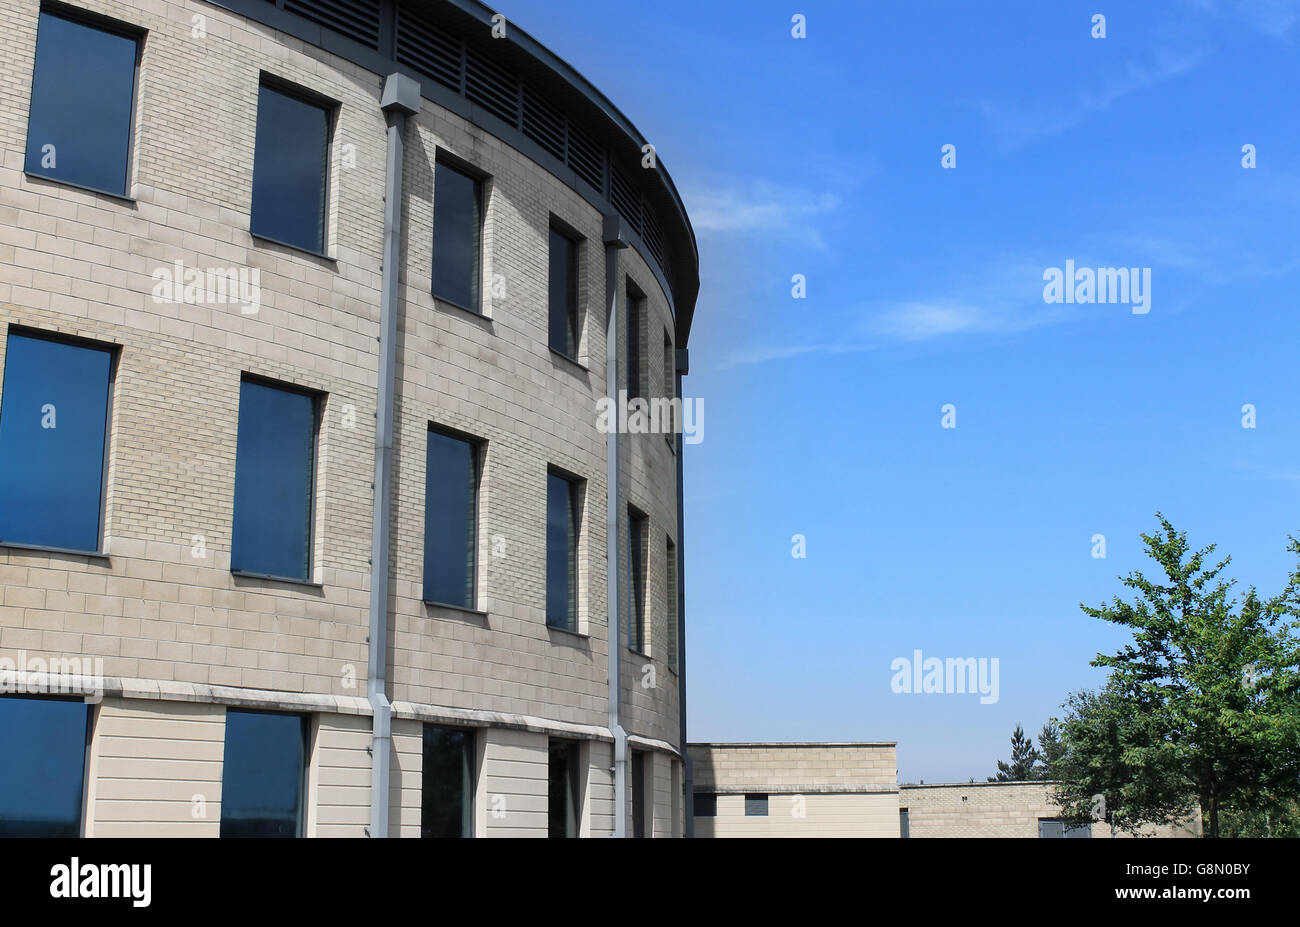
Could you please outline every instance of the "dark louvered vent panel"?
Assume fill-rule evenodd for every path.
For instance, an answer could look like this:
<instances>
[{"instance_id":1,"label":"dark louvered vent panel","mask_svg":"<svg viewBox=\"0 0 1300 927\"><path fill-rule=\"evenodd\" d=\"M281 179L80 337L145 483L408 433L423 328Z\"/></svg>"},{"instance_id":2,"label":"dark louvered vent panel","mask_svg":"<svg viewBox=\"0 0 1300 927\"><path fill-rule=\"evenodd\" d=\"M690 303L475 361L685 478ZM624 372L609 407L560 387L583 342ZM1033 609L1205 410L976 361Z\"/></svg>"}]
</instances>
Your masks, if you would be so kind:
<instances>
[{"instance_id":1,"label":"dark louvered vent panel","mask_svg":"<svg viewBox=\"0 0 1300 927\"><path fill-rule=\"evenodd\" d=\"M666 269L665 248L662 229L655 215L649 208L645 208L642 213L643 221L642 237L645 243L660 266Z\"/></svg>"},{"instance_id":2,"label":"dark louvered vent panel","mask_svg":"<svg viewBox=\"0 0 1300 927\"><path fill-rule=\"evenodd\" d=\"M520 91L520 82L514 75L471 48L466 55L466 95L469 100L514 126L519 127Z\"/></svg>"},{"instance_id":3,"label":"dark louvered vent panel","mask_svg":"<svg viewBox=\"0 0 1300 927\"><path fill-rule=\"evenodd\" d=\"M639 193L620 168L611 163L610 168L610 201L618 212L638 234L642 234L642 213Z\"/></svg>"},{"instance_id":4,"label":"dark louvered vent panel","mask_svg":"<svg viewBox=\"0 0 1300 927\"><path fill-rule=\"evenodd\" d=\"M398 61L424 74L453 90L460 92L462 87L463 50L460 41L429 24L426 20L400 8L397 31L396 56Z\"/></svg>"},{"instance_id":5,"label":"dark louvered vent panel","mask_svg":"<svg viewBox=\"0 0 1300 927\"><path fill-rule=\"evenodd\" d=\"M581 178L586 181L598 191L604 192L604 153L600 146L570 120L568 124L567 139L567 164Z\"/></svg>"},{"instance_id":6,"label":"dark louvered vent panel","mask_svg":"<svg viewBox=\"0 0 1300 927\"><path fill-rule=\"evenodd\" d=\"M561 161L565 161L565 120L563 115L539 97L525 86L523 90L522 129L524 134Z\"/></svg>"},{"instance_id":7,"label":"dark louvered vent panel","mask_svg":"<svg viewBox=\"0 0 1300 927\"><path fill-rule=\"evenodd\" d=\"M380 0L285 0L284 7L287 11L301 16L373 49L377 49L379 44L380 18L379 14Z\"/></svg>"}]
</instances>

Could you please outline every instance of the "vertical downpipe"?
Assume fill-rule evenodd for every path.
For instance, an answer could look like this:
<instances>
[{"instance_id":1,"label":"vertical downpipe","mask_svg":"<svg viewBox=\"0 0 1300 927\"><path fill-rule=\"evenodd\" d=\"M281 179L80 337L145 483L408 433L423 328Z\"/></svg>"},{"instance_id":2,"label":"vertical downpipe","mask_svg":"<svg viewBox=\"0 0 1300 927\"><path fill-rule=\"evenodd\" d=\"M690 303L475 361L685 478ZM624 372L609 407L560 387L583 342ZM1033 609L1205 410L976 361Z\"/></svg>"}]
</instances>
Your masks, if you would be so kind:
<instances>
[{"instance_id":1,"label":"vertical downpipe","mask_svg":"<svg viewBox=\"0 0 1300 927\"><path fill-rule=\"evenodd\" d=\"M368 697L373 714L371 795L369 836L380 838L388 836L391 738L391 706L387 696L387 642L389 574L389 540L396 369L396 350L401 249L402 177L406 117L419 112L421 101L419 84L405 75L394 73L384 79L381 106L387 122L387 139L379 359L373 492L373 510L369 616Z\"/></svg>"},{"instance_id":2,"label":"vertical downpipe","mask_svg":"<svg viewBox=\"0 0 1300 927\"><path fill-rule=\"evenodd\" d=\"M683 797L684 837L694 838L693 805L693 769L688 750L686 663L685 572L683 459L685 442L683 433L674 437L677 446L676 465L677 518L677 647L680 725L679 742L683 766ZM689 374L689 354L687 348L679 348L675 354L675 395L685 401L682 388L683 377Z\"/></svg>"},{"instance_id":3,"label":"vertical downpipe","mask_svg":"<svg viewBox=\"0 0 1300 927\"><path fill-rule=\"evenodd\" d=\"M621 724L621 685L620 674L623 644L620 614L619 573L621 541L619 529L620 499L619 484L620 462L619 454L622 411L618 403L619 390L618 369L619 318L618 305L620 258L619 251L628 246L618 215L605 215L603 240L605 245L607 325L606 346L606 389L611 408L613 426L607 437L607 520L608 700L608 726L614 740L614 838L627 837L627 771L628 749L627 734Z\"/></svg>"}]
</instances>

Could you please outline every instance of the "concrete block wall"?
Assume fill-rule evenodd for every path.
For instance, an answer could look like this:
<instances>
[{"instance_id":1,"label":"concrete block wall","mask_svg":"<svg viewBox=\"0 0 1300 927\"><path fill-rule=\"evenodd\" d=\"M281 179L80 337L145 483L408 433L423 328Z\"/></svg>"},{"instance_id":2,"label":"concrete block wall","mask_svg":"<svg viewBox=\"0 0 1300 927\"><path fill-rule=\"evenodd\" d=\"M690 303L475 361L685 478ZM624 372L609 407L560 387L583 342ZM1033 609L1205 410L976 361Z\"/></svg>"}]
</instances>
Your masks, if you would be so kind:
<instances>
[{"instance_id":1,"label":"concrete block wall","mask_svg":"<svg viewBox=\"0 0 1300 927\"><path fill-rule=\"evenodd\" d=\"M366 684L372 471L381 268L385 125L379 106L380 75L201 0L76 0L76 6L146 31L137 92L129 201L24 175L28 107L40 6L37 0L0 0L8 37L0 57L0 334L14 325L91 339L119 349L111 413L102 558L0 546L0 655L101 656L110 679L239 688L270 702L364 696ZM596 430L596 400L604 394L605 270L601 214L565 182L465 118L427 102L408 130L405 190L390 643L390 697L487 725L502 715L531 726L602 728L606 723L605 436ZM318 453L311 587L236 576L229 573L240 374L257 374L325 394ZM335 100L326 258L255 239L249 229L258 85L264 72ZM667 666L666 538L676 539L675 452L661 435L626 435L623 442L623 537L628 501L649 515L647 594L648 654L622 653L625 728L670 750L678 731L677 680ZM431 423L462 430L487 442L478 527L478 611L439 609L421 602L426 430ZM488 174L481 317L438 302L430 294L433 163L441 150ZM318 711L314 716L308 832L356 836L366 823L369 716ZM545 473L552 464L587 480L579 546L580 634L549 630L544 621ZM483 833L544 833L545 756L536 777L537 733L486 728L481 788L506 796L520 816L481 821ZM547 232L551 214L582 234L579 291L583 324L577 365L548 351L546 314ZM260 273L260 307L249 315L232 306L156 302L154 273L179 261L187 268L247 267ZM622 308L629 277L647 295L642 337L648 394L663 395L662 332L673 328L669 299L635 249L623 250L617 287ZM419 723L397 723L394 734L393 832L418 834ZM613 826L608 741L590 740L587 829L598 834ZM174 793L147 771L135 786L92 778L92 785L166 804ZM116 709L166 718L193 705L125 699ZM130 813L106 804L87 830L117 833ZM176 805L157 826L207 833L220 816L196 825ZM104 711L105 750L119 749L114 711Z\"/></svg>"},{"instance_id":2,"label":"concrete block wall","mask_svg":"<svg viewBox=\"0 0 1300 927\"><path fill-rule=\"evenodd\" d=\"M1053 784L1042 782L904 785L900 788L899 807L908 809L910 837L1014 837L1039 838L1039 820L1059 817L1059 807L1052 799ZM1185 824L1143 828L1139 835L1162 837L1191 837L1200 835L1200 819L1197 815ZM1091 838L1110 838L1111 830L1103 821L1091 825ZM1116 837L1134 836L1117 832Z\"/></svg>"}]
</instances>

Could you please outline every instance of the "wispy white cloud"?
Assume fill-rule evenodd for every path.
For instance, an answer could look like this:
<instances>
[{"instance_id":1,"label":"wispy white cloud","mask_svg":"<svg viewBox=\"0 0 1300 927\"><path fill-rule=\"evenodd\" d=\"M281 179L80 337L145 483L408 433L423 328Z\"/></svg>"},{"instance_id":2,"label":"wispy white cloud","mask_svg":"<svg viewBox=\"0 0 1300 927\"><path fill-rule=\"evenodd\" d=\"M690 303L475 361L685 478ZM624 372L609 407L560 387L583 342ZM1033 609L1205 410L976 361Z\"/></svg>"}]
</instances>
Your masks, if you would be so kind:
<instances>
[{"instance_id":1,"label":"wispy white cloud","mask_svg":"<svg viewBox=\"0 0 1300 927\"><path fill-rule=\"evenodd\" d=\"M1078 91L1068 103L1058 98L1043 99L1030 104L1014 100L985 98L973 101L973 105L990 123L1008 149L1017 147L1036 138L1052 135L1071 129L1092 116L1104 112L1119 100L1190 72L1207 58L1205 50L1178 50L1167 47L1156 47L1147 63L1131 60L1117 73L1106 73L1095 86Z\"/></svg>"},{"instance_id":2,"label":"wispy white cloud","mask_svg":"<svg viewBox=\"0 0 1300 927\"><path fill-rule=\"evenodd\" d=\"M834 193L793 190L763 182L745 182L725 181L719 184L688 186L682 193L696 234L734 235L761 234L768 238L803 238L820 247L824 241L814 221L840 207L841 199Z\"/></svg>"},{"instance_id":3,"label":"wispy white cloud","mask_svg":"<svg viewBox=\"0 0 1300 927\"><path fill-rule=\"evenodd\" d=\"M1211 0L1186 0L1191 5L1204 13L1222 13L1239 18L1257 30L1279 38L1287 37L1300 21L1300 0L1238 0L1222 3Z\"/></svg>"},{"instance_id":4,"label":"wispy white cloud","mask_svg":"<svg viewBox=\"0 0 1300 927\"><path fill-rule=\"evenodd\" d=\"M870 345L852 344L822 344L818 345L757 345L731 351L724 354L719 363L720 370L751 366L814 354L835 355L861 352L872 349Z\"/></svg>"}]
</instances>

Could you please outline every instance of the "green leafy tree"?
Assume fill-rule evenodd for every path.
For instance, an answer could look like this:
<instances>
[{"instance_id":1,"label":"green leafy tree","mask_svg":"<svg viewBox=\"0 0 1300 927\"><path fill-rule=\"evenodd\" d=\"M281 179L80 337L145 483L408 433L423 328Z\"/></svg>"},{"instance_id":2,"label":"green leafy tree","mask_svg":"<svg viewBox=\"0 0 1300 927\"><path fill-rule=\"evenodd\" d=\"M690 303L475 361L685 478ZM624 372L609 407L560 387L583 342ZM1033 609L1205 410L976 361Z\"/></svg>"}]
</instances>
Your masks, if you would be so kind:
<instances>
[{"instance_id":1,"label":"green leafy tree","mask_svg":"<svg viewBox=\"0 0 1300 927\"><path fill-rule=\"evenodd\" d=\"M1041 728L1038 740L1039 761L1034 770L1034 778L1041 780L1051 780L1057 778L1057 768L1060 763L1064 750L1064 744L1062 739L1060 725L1055 719L1051 719Z\"/></svg>"},{"instance_id":2,"label":"green leafy tree","mask_svg":"<svg viewBox=\"0 0 1300 927\"><path fill-rule=\"evenodd\" d=\"M998 772L995 777L988 777L988 781L1026 781L1036 778L1035 768L1039 760L1039 754L1033 745L1032 739L1025 737L1021 724L1017 724L1011 738L1012 748L1011 763L997 761Z\"/></svg>"},{"instance_id":3,"label":"green leafy tree","mask_svg":"<svg viewBox=\"0 0 1300 927\"><path fill-rule=\"evenodd\" d=\"M1103 818L1123 830L1181 819L1199 800L1207 836L1219 836L1221 808L1252 808L1260 795L1273 795L1281 802L1297 797L1300 780L1300 645L1295 636L1300 599L1300 567L1293 571L1282 593L1265 601L1251 587L1240 602L1230 595L1235 583L1221 576L1231 558L1212 563L1213 546L1195 551L1159 512L1160 532L1141 537L1164 577L1152 580L1138 570L1121 581L1136 596L1094 608L1080 606L1086 614L1130 630L1133 640L1116 654L1097 656L1092 665L1110 668L1108 683L1100 692L1073 695L1061 730L1066 748L1058 765L1066 782L1059 797L1073 821ZM1300 542L1292 539L1288 549L1300 558Z\"/></svg>"}]
</instances>

